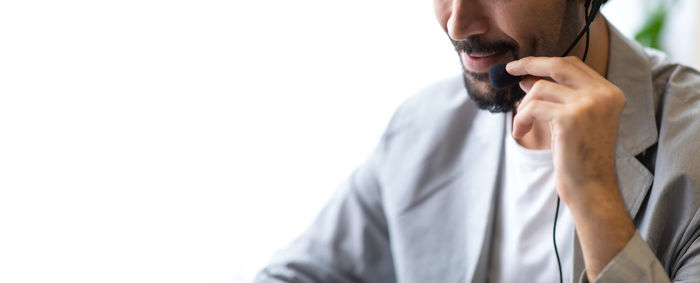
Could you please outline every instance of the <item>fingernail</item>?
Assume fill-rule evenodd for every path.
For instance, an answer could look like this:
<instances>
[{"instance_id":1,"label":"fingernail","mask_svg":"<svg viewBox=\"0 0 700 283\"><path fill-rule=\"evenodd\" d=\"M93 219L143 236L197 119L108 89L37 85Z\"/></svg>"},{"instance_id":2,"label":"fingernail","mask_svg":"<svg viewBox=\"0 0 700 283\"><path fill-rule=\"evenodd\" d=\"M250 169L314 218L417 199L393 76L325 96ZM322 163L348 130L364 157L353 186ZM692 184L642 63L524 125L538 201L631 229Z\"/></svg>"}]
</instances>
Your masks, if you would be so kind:
<instances>
[{"instance_id":1,"label":"fingernail","mask_svg":"<svg viewBox=\"0 0 700 283\"><path fill-rule=\"evenodd\" d=\"M512 62L507 63L506 68L506 70L511 70L511 69L516 67L518 63L518 61L510 61Z\"/></svg>"}]
</instances>

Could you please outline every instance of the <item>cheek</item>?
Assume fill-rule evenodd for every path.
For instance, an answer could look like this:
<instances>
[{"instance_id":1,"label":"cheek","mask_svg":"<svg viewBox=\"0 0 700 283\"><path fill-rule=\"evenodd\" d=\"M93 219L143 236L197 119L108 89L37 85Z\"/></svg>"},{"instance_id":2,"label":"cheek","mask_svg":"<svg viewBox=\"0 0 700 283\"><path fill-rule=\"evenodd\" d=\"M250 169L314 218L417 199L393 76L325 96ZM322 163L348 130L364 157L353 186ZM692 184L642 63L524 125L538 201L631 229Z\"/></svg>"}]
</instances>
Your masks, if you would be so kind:
<instances>
[{"instance_id":1,"label":"cheek","mask_svg":"<svg viewBox=\"0 0 700 283\"><path fill-rule=\"evenodd\" d=\"M543 36L548 36L551 23L547 23L547 19L552 17L551 8L546 5L538 5L534 2L525 3L522 1L513 1L507 3L508 8L499 9L497 14L493 19L495 23L503 33L519 44L518 56L521 58L538 54L539 53L538 46L542 44Z\"/></svg>"},{"instance_id":2,"label":"cheek","mask_svg":"<svg viewBox=\"0 0 700 283\"><path fill-rule=\"evenodd\" d=\"M567 12L567 6L572 1L556 1L548 3L542 3L535 9L530 9L528 20L523 26L522 34L525 35L526 46L522 46L528 51L527 55L538 56L559 56L565 47L562 47L560 41L562 33L563 21L570 18Z\"/></svg>"}]
</instances>

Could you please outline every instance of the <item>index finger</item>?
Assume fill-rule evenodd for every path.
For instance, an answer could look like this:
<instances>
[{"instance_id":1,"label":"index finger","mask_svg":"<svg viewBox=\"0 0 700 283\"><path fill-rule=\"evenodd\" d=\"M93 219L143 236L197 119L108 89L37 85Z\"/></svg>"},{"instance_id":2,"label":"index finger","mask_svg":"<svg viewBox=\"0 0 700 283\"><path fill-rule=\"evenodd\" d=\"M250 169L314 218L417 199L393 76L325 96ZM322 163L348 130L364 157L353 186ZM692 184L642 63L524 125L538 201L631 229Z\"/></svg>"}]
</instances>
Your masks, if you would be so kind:
<instances>
[{"instance_id":1,"label":"index finger","mask_svg":"<svg viewBox=\"0 0 700 283\"><path fill-rule=\"evenodd\" d=\"M515 76L530 75L541 77L549 77L558 83L576 88L585 84L587 80L581 80L581 78L587 78L589 75L586 70L577 65L584 64L576 57L571 56L569 57L528 57L508 63L506 67L507 72Z\"/></svg>"}]
</instances>

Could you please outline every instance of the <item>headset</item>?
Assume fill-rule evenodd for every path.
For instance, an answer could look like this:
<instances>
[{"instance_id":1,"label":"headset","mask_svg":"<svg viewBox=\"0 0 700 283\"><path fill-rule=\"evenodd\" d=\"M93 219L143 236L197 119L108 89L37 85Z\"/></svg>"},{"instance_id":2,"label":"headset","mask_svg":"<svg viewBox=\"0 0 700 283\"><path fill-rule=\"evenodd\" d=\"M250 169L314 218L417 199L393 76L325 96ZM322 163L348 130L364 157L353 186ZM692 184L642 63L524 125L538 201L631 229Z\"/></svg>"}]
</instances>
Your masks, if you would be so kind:
<instances>
[{"instance_id":1,"label":"headset","mask_svg":"<svg viewBox=\"0 0 700 283\"><path fill-rule=\"evenodd\" d=\"M601 7L603 0L586 0L584 4L585 26L577 36L573 42L560 57L564 57L568 55L582 38L585 33L586 37L585 48L582 61L586 60L589 48L589 38L590 40L589 29L590 25L595 18ZM489 76L492 86L497 89L503 89L514 86L514 85L522 80L522 76L515 76L511 75L506 71L505 64L501 64L493 66L489 71ZM556 227L560 205L560 199L557 194L557 201L554 221L553 226L553 243L558 266L560 283L563 283L563 277L561 264L556 241Z\"/></svg>"},{"instance_id":2,"label":"headset","mask_svg":"<svg viewBox=\"0 0 700 283\"><path fill-rule=\"evenodd\" d=\"M590 25L595 18L602 4L603 0L586 0L584 6L585 8L584 13L586 21L584 28L579 33L573 42L560 57L564 57L568 55L582 38L585 33L586 36L585 50L582 61L586 61L589 45L589 38L590 38L588 30ZM506 64L499 64L492 67L489 71L489 76L492 86L498 90L510 87L518 83L522 80L522 76L513 76L508 73L505 68Z\"/></svg>"}]
</instances>

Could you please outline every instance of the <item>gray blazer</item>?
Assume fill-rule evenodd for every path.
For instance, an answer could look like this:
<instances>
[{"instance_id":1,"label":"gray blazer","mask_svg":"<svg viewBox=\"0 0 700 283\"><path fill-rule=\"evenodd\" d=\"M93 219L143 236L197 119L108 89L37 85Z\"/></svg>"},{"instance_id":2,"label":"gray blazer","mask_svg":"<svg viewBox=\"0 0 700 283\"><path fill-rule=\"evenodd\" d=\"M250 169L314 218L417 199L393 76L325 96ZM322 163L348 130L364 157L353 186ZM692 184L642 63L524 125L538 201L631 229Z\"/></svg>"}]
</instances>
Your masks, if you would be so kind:
<instances>
[{"instance_id":1,"label":"gray blazer","mask_svg":"<svg viewBox=\"0 0 700 283\"><path fill-rule=\"evenodd\" d=\"M461 76L430 87L407 101L397 110L373 155L349 177L308 230L287 248L279 252L267 267L257 275L255 282L486 282L487 278L496 199L498 192L505 132L505 115L478 110L466 94ZM627 39L610 25L611 35L608 79L623 90L627 99L620 123L616 155L618 180L627 210L636 224L637 232L622 251L606 266L595 282L700 282L700 102L700 74L695 70L668 62L662 54L648 50ZM579 241L574 237L574 257L571 274L580 281L587 281Z\"/></svg>"}]
</instances>

